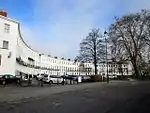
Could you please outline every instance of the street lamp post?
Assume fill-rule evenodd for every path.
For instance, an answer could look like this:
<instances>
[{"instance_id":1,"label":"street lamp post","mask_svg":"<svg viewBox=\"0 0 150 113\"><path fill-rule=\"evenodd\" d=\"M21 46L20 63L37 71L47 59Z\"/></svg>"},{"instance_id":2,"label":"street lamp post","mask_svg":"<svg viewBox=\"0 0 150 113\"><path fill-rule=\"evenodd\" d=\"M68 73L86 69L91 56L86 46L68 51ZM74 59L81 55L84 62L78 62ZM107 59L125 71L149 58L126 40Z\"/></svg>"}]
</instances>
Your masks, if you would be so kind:
<instances>
[{"instance_id":1,"label":"street lamp post","mask_svg":"<svg viewBox=\"0 0 150 113\"><path fill-rule=\"evenodd\" d=\"M108 70L108 65L107 52L107 41L106 37L107 31L104 32L105 40L106 52L106 66L107 74L106 72L107 79L107 83L109 83L109 79Z\"/></svg>"},{"instance_id":2,"label":"street lamp post","mask_svg":"<svg viewBox=\"0 0 150 113\"><path fill-rule=\"evenodd\" d=\"M40 60L40 76L42 73L42 60L41 56L45 54L39 54Z\"/></svg>"},{"instance_id":3,"label":"street lamp post","mask_svg":"<svg viewBox=\"0 0 150 113\"><path fill-rule=\"evenodd\" d=\"M39 69L40 75L41 77L41 55L43 54L39 54L40 60L40 69L39 67L40 71Z\"/></svg>"}]
</instances>

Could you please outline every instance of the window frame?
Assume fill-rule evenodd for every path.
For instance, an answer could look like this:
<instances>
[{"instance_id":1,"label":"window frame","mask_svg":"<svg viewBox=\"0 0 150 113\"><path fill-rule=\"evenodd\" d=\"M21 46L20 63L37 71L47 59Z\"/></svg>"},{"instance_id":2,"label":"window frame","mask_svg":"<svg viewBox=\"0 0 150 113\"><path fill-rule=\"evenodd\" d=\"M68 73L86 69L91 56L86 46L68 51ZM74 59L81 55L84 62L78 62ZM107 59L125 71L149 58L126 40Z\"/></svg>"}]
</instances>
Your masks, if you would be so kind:
<instances>
[{"instance_id":1,"label":"window frame","mask_svg":"<svg viewBox=\"0 0 150 113\"><path fill-rule=\"evenodd\" d=\"M2 55L0 55L0 66L2 63Z\"/></svg>"},{"instance_id":2,"label":"window frame","mask_svg":"<svg viewBox=\"0 0 150 113\"><path fill-rule=\"evenodd\" d=\"M3 47L1 48L5 49L9 49L9 41L3 40ZM7 42L7 47L4 47L4 41L6 45Z\"/></svg>"},{"instance_id":3,"label":"window frame","mask_svg":"<svg viewBox=\"0 0 150 113\"><path fill-rule=\"evenodd\" d=\"M5 33L9 33L10 31L10 24L6 23L4 23L4 31Z\"/></svg>"}]
</instances>

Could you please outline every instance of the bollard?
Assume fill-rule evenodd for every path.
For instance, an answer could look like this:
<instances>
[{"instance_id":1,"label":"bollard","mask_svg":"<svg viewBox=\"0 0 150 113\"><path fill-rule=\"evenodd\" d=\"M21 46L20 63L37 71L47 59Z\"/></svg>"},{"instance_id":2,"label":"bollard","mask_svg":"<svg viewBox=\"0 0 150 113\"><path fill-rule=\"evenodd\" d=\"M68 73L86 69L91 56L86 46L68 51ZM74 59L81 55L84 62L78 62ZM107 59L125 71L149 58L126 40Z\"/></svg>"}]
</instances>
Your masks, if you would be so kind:
<instances>
[{"instance_id":1,"label":"bollard","mask_svg":"<svg viewBox=\"0 0 150 113\"><path fill-rule=\"evenodd\" d=\"M72 84L72 80L70 78L70 86Z\"/></svg>"},{"instance_id":2,"label":"bollard","mask_svg":"<svg viewBox=\"0 0 150 113\"><path fill-rule=\"evenodd\" d=\"M41 87L43 87L43 77L41 80Z\"/></svg>"},{"instance_id":3,"label":"bollard","mask_svg":"<svg viewBox=\"0 0 150 113\"><path fill-rule=\"evenodd\" d=\"M63 81L62 85L64 85L65 84L64 77L63 79L62 83Z\"/></svg>"}]
</instances>

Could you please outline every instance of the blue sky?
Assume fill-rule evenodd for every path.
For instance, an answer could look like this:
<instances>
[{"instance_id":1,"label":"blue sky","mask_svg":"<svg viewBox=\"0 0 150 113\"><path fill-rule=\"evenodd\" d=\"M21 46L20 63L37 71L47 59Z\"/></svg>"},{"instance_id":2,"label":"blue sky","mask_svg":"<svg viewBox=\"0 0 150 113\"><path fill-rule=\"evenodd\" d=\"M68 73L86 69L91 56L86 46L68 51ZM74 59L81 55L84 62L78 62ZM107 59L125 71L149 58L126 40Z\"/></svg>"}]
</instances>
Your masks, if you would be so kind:
<instances>
[{"instance_id":1,"label":"blue sky","mask_svg":"<svg viewBox=\"0 0 150 113\"><path fill-rule=\"evenodd\" d=\"M148 9L150 8L150 0L0 0L0 9L5 9L8 13L9 17L18 21L21 23L21 29L22 35L24 39L32 48L45 53L54 56L73 58L78 54L79 44L83 38L85 38L89 31L93 28L100 28L102 32L114 21L114 16L120 16L128 13L140 11L140 10L145 8Z\"/></svg>"}]
</instances>

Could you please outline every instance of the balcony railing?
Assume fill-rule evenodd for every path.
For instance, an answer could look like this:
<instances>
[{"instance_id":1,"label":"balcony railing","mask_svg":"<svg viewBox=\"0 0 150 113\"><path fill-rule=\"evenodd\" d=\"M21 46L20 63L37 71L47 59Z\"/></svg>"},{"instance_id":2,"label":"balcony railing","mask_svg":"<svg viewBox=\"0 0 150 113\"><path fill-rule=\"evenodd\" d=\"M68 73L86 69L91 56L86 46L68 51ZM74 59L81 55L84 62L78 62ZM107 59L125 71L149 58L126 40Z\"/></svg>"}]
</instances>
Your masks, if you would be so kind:
<instances>
[{"instance_id":1,"label":"balcony railing","mask_svg":"<svg viewBox=\"0 0 150 113\"><path fill-rule=\"evenodd\" d=\"M41 67L34 64L31 64L26 62L21 59L21 57L17 57L16 60L17 63L26 67L35 68L36 69L40 69L40 68L44 70L55 71L59 71L59 69L55 69L46 67Z\"/></svg>"},{"instance_id":2,"label":"balcony railing","mask_svg":"<svg viewBox=\"0 0 150 113\"><path fill-rule=\"evenodd\" d=\"M39 66L32 63L33 64L23 61L24 60L20 57L17 57L16 60L17 63L26 67L34 68L37 69L41 69L51 71L60 71L60 69L56 69L52 68L44 67ZM84 68L84 70L79 69L77 70L70 69L68 70L64 70L67 72L92 72L91 68Z\"/></svg>"}]
</instances>

